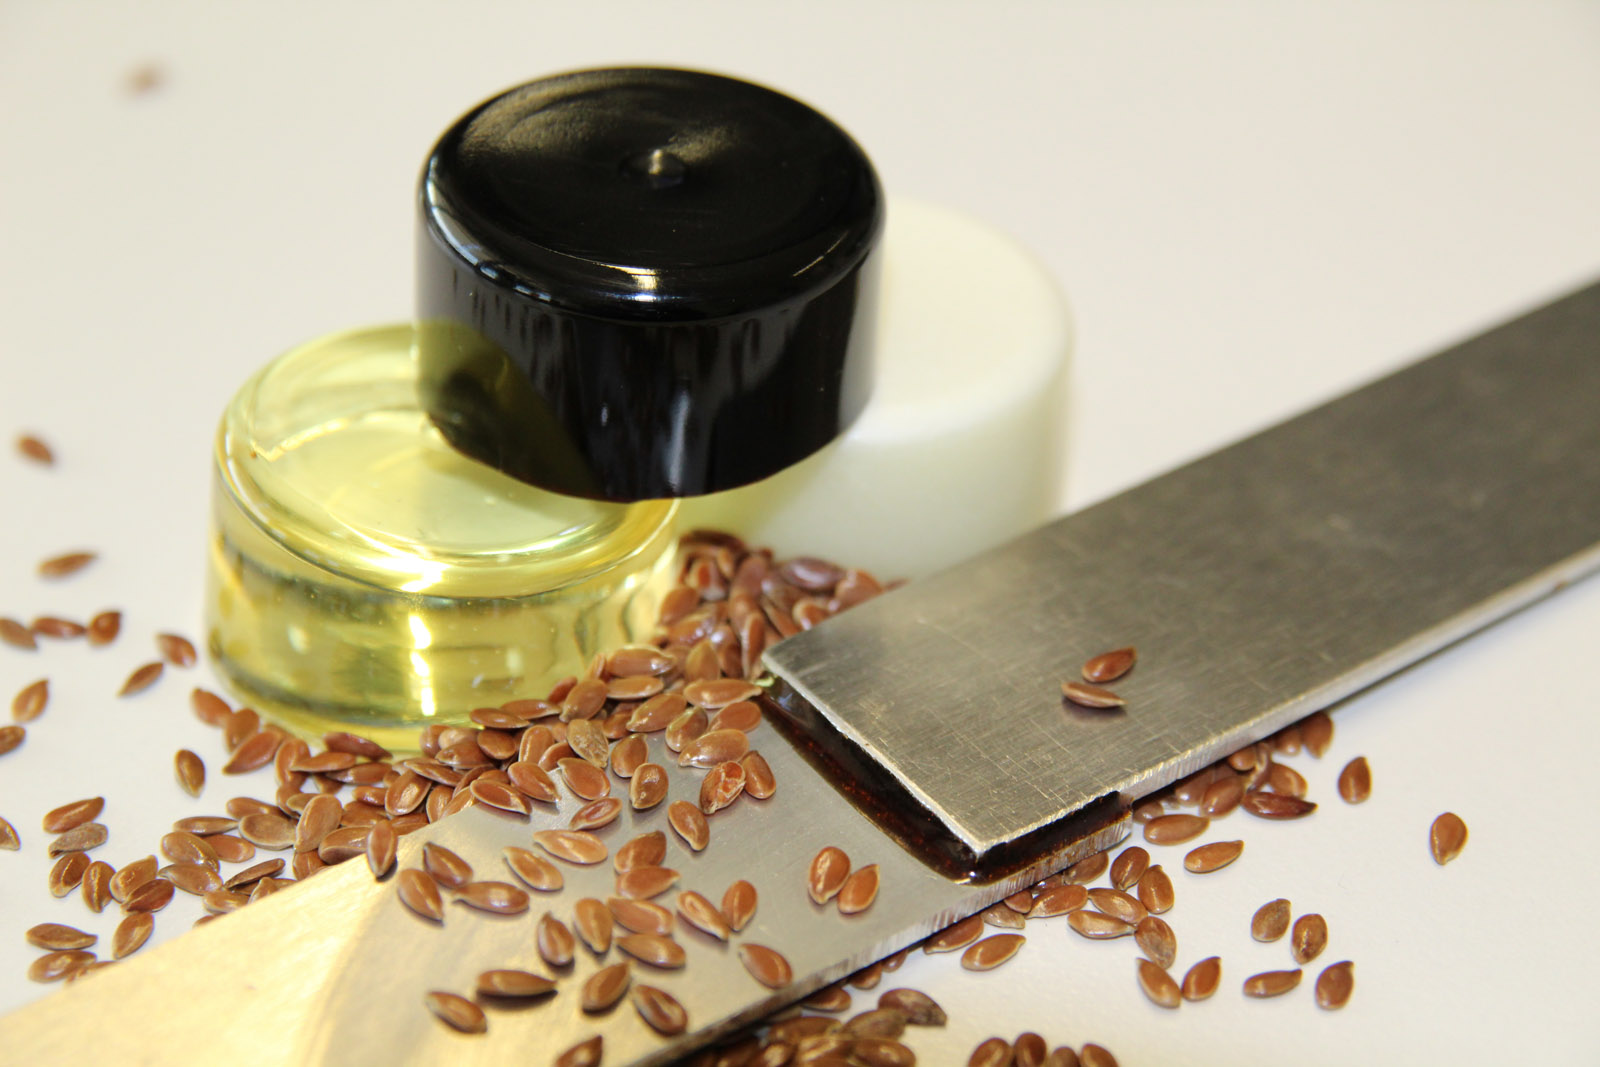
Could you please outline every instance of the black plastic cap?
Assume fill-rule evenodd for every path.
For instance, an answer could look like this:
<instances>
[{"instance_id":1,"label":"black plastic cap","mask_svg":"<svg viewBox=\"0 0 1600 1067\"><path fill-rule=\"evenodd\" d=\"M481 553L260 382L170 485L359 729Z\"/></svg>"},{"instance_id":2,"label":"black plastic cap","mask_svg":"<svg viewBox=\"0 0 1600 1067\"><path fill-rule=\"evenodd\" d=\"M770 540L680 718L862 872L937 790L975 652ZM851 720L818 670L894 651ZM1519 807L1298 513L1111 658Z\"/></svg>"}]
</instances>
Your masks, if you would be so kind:
<instances>
[{"instance_id":1,"label":"black plastic cap","mask_svg":"<svg viewBox=\"0 0 1600 1067\"><path fill-rule=\"evenodd\" d=\"M422 400L437 426L457 448L523 481L566 494L616 500L696 495L745 485L777 472L823 447L852 423L870 393L876 243L883 226L882 193L868 158L844 131L816 111L779 93L734 79L692 71L647 68L583 71L530 82L484 103L449 128L429 156L421 179L418 284Z\"/></svg>"}]
</instances>

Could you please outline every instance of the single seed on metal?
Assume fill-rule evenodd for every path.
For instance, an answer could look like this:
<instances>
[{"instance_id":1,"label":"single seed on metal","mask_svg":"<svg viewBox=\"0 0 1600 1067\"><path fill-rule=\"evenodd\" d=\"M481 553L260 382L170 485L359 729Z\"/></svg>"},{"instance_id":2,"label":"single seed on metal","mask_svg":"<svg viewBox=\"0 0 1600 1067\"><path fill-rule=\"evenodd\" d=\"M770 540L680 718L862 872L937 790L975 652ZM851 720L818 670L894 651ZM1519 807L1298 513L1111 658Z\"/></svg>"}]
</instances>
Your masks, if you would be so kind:
<instances>
[{"instance_id":1,"label":"single seed on metal","mask_svg":"<svg viewBox=\"0 0 1600 1067\"><path fill-rule=\"evenodd\" d=\"M1316 958L1326 946L1328 938L1328 928L1325 920L1320 914L1311 913L1300 916L1294 923L1291 934L1291 954L1297 963L1307 963Z\"/></svg>"},{"instance_id":2,"label":"single seed on metal","mask_svg":"<svg viewBox=\"0 0 1600 1067\"><path fill-rule=\"evenodd\" d=\"M613 896L608 898L606 904L617 924L632 932L665 935L670 934L674 925L673 914L665 908L650 901Z\"/></svg>"},{"instance_id":3,"label":"single seed on metal","mask_svg":"<svg viewBox=\"0 0 1600 1067\"><path fill-rule=\"evenodd\" d=\"M746 783L746 771L740 762L727 761L715 765L702 780L698 805L703 814L710 815L732 804L744 790Z\"/></svg>"},{"instance_id":4,"label":"single seed on metal","mask_svg":"<svg viewBox=\"0 0 1600 1067\"><path fill-rule=\"evenodd\" d=\"M552 892L561 889L564 883L564 877L558 867L530 850L514 846L506 846L502 851L502 855L513 874L529 888L543 892Z\"/></svg>"},{"instance_id":5,"label":"single seed on metal","mask_svg":"<svg viewBox=\"0 0 1600 1067\"><path fill-rule=\"evenodd\" d=\"M595 898L582 898L575 904L573 926L579 938L597 955L603 955L611 945L613 933L613 917L604 903Z\"/></svg>"},{"instance_id":6,"label":"single seed on metal","mask_svg":"<svg viewBox=\"0 0 1600 1067\"><path fill-rule=\"evenodd\" d=\"M576 830L592 830L604 827L615 821L622 811L623 803L621 799L616 797L604 797L584 805L575 811L569 820L569 827Z\"/></svg>"},{"instance_id":7,"label":"single seed on metal","mask_svg":"<svg viewBox=\"0 0 1600 1067\"><path fill-rule=\"evenodd\" d=\"M639 766L635 771L629 785L629 798L631 807L635 810L645 810L657 806L666 798L668 791L668 782L664 768L652 762L647 762Z\"/></svg>"},{"instance_id":8,"label":"single seed on metal","mask_svg":"<svg viewBox=\"0 0 1600 1067\"><path fill-rule=\"evenodd\" d=\"M1145 840L1150 843L1160 845L1180 844L1189 841L1203 834L1209 826L1209 820L1201 816L1185 813L1177 813L1162 816L1145 824L1143 832Z\"/></svg>"},{"instance_id":9,"label":"single seed on metal","mask_svg":"<svg viewBox=\"0 0 1600 1067\"><path fill-rule=\"evenodd\" d=\"M37 719L46 709L49 699L49 679L39 679L22 688L14 697L11 704L12 715L15 722L24 723Z\"/></svg>"},{"instance_id":10,"label":"single seed on metal","mask_svg":"<svg viewBox=\"0 0 1600 1067\"><path fill-rule=\"evenodd\" d=\"M828 846L821 849L813 859L809 868L807 886L810 897L814 903L824 904L838 894L849 875L850 863L848 856L840 849L834 846Z\"/></svg>"},{"instance_id":11,"label":"single seed on metal","mask_svg":"<svg viewBox=\"0 0 1600 1067\"><path fill-rule=\"evenodd\" d=\"M545 912L537 922L535 940L537 949L542 959L551 967L565 967L573 962L576 945L575 939L568 927L549 912Z\"/></svg>"},{"instance_id":12,"label":"single seed on metal","mask_svg":"<svg viewBox=\"0 0 1600 1067\"><path fill-rule=\"evenodd\" d=\"M709 842L709 826L704 815L695 804L681 800L672 802L668 808L668 821L670 826L691 849L697 852L702 851Z\"/></svg>"},{"instance_id":13,"label":"single seed on metal","mask_svg":"<svg viewBox=\"0 0 1600 1067\"><path fill-rule=\"evenodd\" d=\"M778 989L788 985L793 979L792 967L783 955L770 947L750 942L743 942L738 949L741 961L749 974L762 985L772 989Z\"/></svg>"},{"instance_id":14,"label":"single seed on metal","mask_svg":"<svg viewBox=\"0 0 1600 1067\"><path fill-rule=\"evenodd\" d=\"M933 935L923 943L924 954L930 954L954 951L968 947L978 940L983 934L984 924L980 915L974 915L955 923Z\"/></svg>"},{"instance_id":15,"label":"single seed on metal","mask_svg":"<svg viewBox=\"0 0 1600 1067\"><path fill-rule=\"evenodd\" d=\"M1269 942L1282 938L1289 928L1291 909L1290 903L1287 899L1279 898L1262 905L1253 916L1251 924L1251 934L1256 941Z\"/></svg>"},{"instance_id":16,"label":"single seed on metal","mask_svg":"<svg viewBox=\"0 0 1600 1067\"><path fill-rule=\"evenodd\" d=\"M94 797L70 802L53 809L42 818L42 828L49 833L62 833L76 828L96 818L104 808L104 797Z\"/></svg>"},{"instance_id":17,"label":"single seed on metal","mask_svg":"<svg viewBox=\"0 0 1600 1067\"><path fill-rule=\"evenodd\" d=\"M1068 924L1077 933L1086 938L1100 940L1116 938L1130 935L1134 932L1135 926L1121 919L1096 911L1085 910L1072 911L1067 918Z\"/></svg>"},{"instance_id":18,"label":"single seed on metal","mask_svg":"<svg viewBox=\"0 0 1600 1067\"><path fill-rule=\"evenodd\" d=\"M680 1003L668 993L655 987L640 984L633 987L630 998L636 1010L644 1021L658 1032L669 1036L681 1033L687 1028L688 1020L687 1013Z\"/></svg>"},{"instance_id":19,"label":"single seed on metal","mask_svg":"<svg viewBox=\"0 0 1600 1067\"><path fill-rule=\"evenodd\" d=\"M678 752L706 730L709 723L709 719L705 709L698 707L690 707L669 723L664 734L663 740L669 751Z\"/></svg>"},{"instance_id":20,"label":"single seed on metal","mask_svg":"<svg viewBox=\"0 0 1600 1067\"><path fill-rule=\"evenodd\" d=\"M555 991L557 985L551 979L524 970L512 969L492 969L480 973L475 984L476 991L480 996L500 998L528 998L541 996Z\"/></svg>"},{"instance_id":21,"label":"single seed on metal","mask_svg":"<svg viewBox=\"0 0 1600 1067\"><path fill-rule=\"evenodd\" d=\"M441 886L448 889L456 889L472 881L472 867L456 853L434 842L429 842L423 847L422 858L423 867L432 878Z\"/></svg>"},{"instance_id":22,"label":"single seed on metal","mask_svg":"<svg viewBox=\"0 0 1600 1067\"><path fill-rule=\"evenodd\" d=\"M501 782L480 777L469 784L469 791L474 798L486 806L515 814L526 815L531 812L531 806L527 798L521 791Z\"/></svg>"},{"instance_id":23,"label":"single seed on metal","mask_svg":"<svg viewBox=\"0 0 1600 1067\"><path fill-rule=\"evenodd\" d=\"M1328 1010L1336 1010L1345 1006L1353 991L1353 963L1347 960L1332 964L1322 971L1315 984L1315 996L1319 1007Z\"/></svg>"},{"instance_id":24,"label":"single seed on metal","mask_svg":"<svg viewBox=\"0 0 1600 1067\"><path fill-rule=\"evenodd\" d=\"M160 661L153 661L136 668L127 678L119 690L117 696L124 697L134 695L147 689L155 683L162 675L164 668L164 663Z\"/></svg>"},{"instance_id":25,"label":"single seed on metal","mask_svg":"<svg viewBox=\"0 0 1600 1067\"><path fill-rule=\"evenodd\" d=\"M676 901L678 913L685 922L718 940L726 942L731 938L732 930L721 912L703 895L694 891L685 891L678 894Z\"/></svg>"},{"instance_id":26,"label":"single seed on metal","mask_svg":"<svg viewBox=\"0 0 1600 1067\"><path fill-rule=\"evenodd\" d=\"M630 969L626 962L620 962L602 968L590 976L583 984L580 997L580 1006L585 1013L605 1012L617 1004L627 991L631 981Z\"/></svg>"},{"instance_id":27,"label":"single seed on metal","mask_svg":"<svg viewBox=\"0 0 1600 1067\"><path fill-rule=\"evenodd\" d=\"M655 866L641 866L619 873L616 880L617 895L631 899L650 899L668 890L677 883L680 873L673 869Z\"/></svg>"},{"instance_id":28,"label":"single seed on metal","mask_svg":"<svg viewBox=\"0 0 1600 1067\"><path fill-rule=\"evenodd\" d=\"M1248 790L1241 801L1241 807L1252 814L1263 818L1276 819L1290 819L1303 817L1315 811L1317 806L1314 802L1309 801L1290 795L1268 792L1260 790Z\"/></svg>"},{"instance_id":29,"label":"single seed on metal","mask_svg":"<svg viewBox=\"0 0 1600 1067\"><path fill-rule=\"evenodd\" d=\"M84 551L64 554L44 560L38 564L37 570L40 576L48 578L59 578L69 576L76 573L95 561L97 557L96 553Z\"/></svg>"},{"instance_id":30,"label":"single seed on metal","mask_svg":"<svg viewBox=\"0 0 1600 1067\"><path fill-rule=\"evenodd\" d=\"M1125 706L1126 700L1110 690L1100 686L1074 680L1061 682L1061 692L1068 701L1079 706L1094 709L1109 709Z\"/></svg>"},{"instance_id":31,"label":"single seed on metal","mask_svg":"<svg viewBox=\"0 0 1600 1067\"><path fill-rule=\"evenodd\" d=\"M685 744L679 752L678 765L708 768L727 762L736 762L749 752L749 736L739 729L723 729L707 731Z\"/></svg>"},{"instance_id":32,"label":"single seed on metal","mask_svg":"<svg viewBox=\"0 0 1600 1067\"><path fill-rule=\"evenodd\" d=\"M413 868L408 868L400 871L396 881L398 897L405 906L420 917L437 922L442 922L444 918L443 901L437 885L426 872Z\"/></svg>"},{"instance_id":33,"label":"single seed on metal","mask_svg":"<svg viewBox=\"0 0 1600 1067\"><path fill-rule=\"evenodd\" d=\"M447 1025L460 1032L474 1034L487 1032L487 1020L482 1010L471 1001L458 995L442 991L431 991L425 995L425 1004L431 1012Z\"/></svg>"},{"instance_id":34,"label":"single seed on metal","mask_svg":"<svg viewBox=\"0 0 1600 1067\"><path fill-rule=\"evenodd\" d=\"M1088 660L1081 669L1082 678L1087 682L1098 685L1115 681L1130 671L1136 662L1136 650L1132 647L1127 647L1100 654Z\"/></svg>"},{"instance_id":35,"label":"single seed on metal","mask_svg":"<svg viewBox=\"0 0 1600 1067\"><path fill-rule=\"evenodd\" d=\"M553 1063L553 1067L599 1067L603 1054L603 1035L595 1035L572 1046L559 1055Z\"/></svg>"},{"instance_id":36,"label":"single seed on metal","mask_svg":"<svg viewBox=\"0 0 1600 1067\"><path fill-rule=\"evenodd\" d=\"M764 800L770 798L776 791L775 777L768 763L760 753L752 750L743 757L740 762L745 771L745 783L744 792L756 800Z\"/></svg>"},{"instance_id":37,"label":"single seed on metal","mask_svg":"<svg viewBox=\"0 0 1600 1067\"><path fill-rule=\"evenodd\" d=\"M1182 1000L1180 988L1164 968L1147 959L1139 959L1137 963L1137 977L1141 989L1151 1002L1163 1008L1174 1009L1179 1007Z\"/></svg>"},{"instance_id":38,"label":"single seed on metal","mask_svg":"<svg viewBox=\"0 0 1600 1067\"><path fill-rule=\"evenodd\" d=\"M1202 874L1217 871L1231 864L1242 854L1245 843L1241 840L1213 842L1197 847L1186 854L1184 861L1185 868L1192 873Z\"/></svg>"},{"instance_id":39,"label":"single seed on metal","mask_svg":"<svg viewBox=\"0 0 1600 1067\"><path fill-rule=\"evenodd\" d=\"M749 881L737 880L724 893L721 903L721 912L729 927L735 932L742 931L754 915L757 907L757 891Z\"/></svg>"},{"instance_id":40,"label":"single seed on metal","mask_svg":"<svg viewBox=\"0 0 1600 1067\"><path fill-rule=\"evenodd\" d=\"M1137 944L1150 960L1164 969L1170 968L1175 960L1177 947L1176 937L1169 924L1155 916L1148 916L1135 927L1134 937Z\"/></svg>"},{"instance_id":41,"label":"single seed on metal","mask_svg":"<svg viewBox=\"0 0 1600 1067\"><path fill-rule=\"evenodd\" d=\"M642 866L660 866L666 857L666 836L660 831L651 831L632 838L619 849L614 858L614 868L618 873Z\"/></svg>"},{"instance_id":42,"label":"single seed on metal","mask_svg":"<svg viewBox=\"0 0 1600 1067\"><path fill-rule=\"evenodd\" d=\"M540 830L533 834L534 843L557 858L578 865L592 865L603 861L609 854L607 846L601 839L586 831L574 830Z\"/></svg>"},{"instance_id":43,"label":"single seed on metal","mask_svg":"<svg viewBox=\"0 0 1600 1067\"><path fill-rule=\"evenodd\" d=\"M985 971L994 969L1007 961L1017 953L1025 942L1026 938L1019 934L997 934L971 944L963 953L960 960L961 966L965 969L975 971Z\"/></svg>"},{"instance_id":44,"label":"single seed on metal","mask_svg":"<svg viewBox=\"0 0 1600 1067\"><path fill-rule=\"evenodd\" d=\"M645 933L630 933L616 938L615 943L620 950L649 966L661 969L677 969L683 967L686 960L684 949L669 936Z\"/></svg>"},{"instance_id":45,"label":"single seed on metal","mask_svg":"<svg viewBox=\"0 0 1600 1067\"><path fill-rule=\"evenodd\" d=\"M1438 816L1430 827L1430 848L1435 862L1441 865L1447 864L1459 855L1467 841L1468 833L1467 826L1457 814L1447 812Z\"/></svg>"},{"instance_id":46,"label":"single seed on metal","mask_svg":"<svg viewBox=\"0 0 1600 1067\"><path fill-rule=\"evenodd\" d=\"M841 914L854 914L864 911L872 905L879 891L879 872L877 864L869 864L850 873L837 893L836 904Z\"/></svg>"},{"instance_id":47,"label":"single seed on metal","mask_svg":"<svg viewBox=\"0 0 1600 1067\"><path fill-rule=\"evenodd\" d=\"M620 777L631 778L639 766L648 761L648 746L644 737L637 734L630 734L615 744L611 750L611 769Z\"/></svg>"},{"instance_id":48,"label":"single seed on metal","mask_svg":"<svg viewBox=\"0 0 1600 1067\"><path fill-rule=\"evenodd\" d=\"M454 901L478 910L503 915L513 915L520 914L529 908L530 898L525 891L509 883L493 881L475 881L455 888Z\"/></svg>"},{"instance_id":49,"label":"single seed on metal","mask_svg":"<svg viewBox=\"0 0 1600 1067\"><path fill-rule=\"evenodd\" d=\"M1289 992L1298 986L1302 977L1302 971L1298 969L1258 973L1246 979L1243 986L1244 995L1257 998L1275 997Z\"/></svg>"}]
</instances>

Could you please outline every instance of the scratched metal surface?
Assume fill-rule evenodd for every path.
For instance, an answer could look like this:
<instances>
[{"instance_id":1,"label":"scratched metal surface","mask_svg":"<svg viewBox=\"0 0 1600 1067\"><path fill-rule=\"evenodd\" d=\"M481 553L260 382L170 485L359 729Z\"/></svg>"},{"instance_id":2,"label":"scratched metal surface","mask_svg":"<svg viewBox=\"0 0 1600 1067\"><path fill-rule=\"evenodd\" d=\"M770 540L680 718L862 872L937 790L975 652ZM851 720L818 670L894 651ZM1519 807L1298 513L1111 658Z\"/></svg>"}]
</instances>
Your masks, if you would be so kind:
<instances>
[{"instance_id":1,"label":"scratched metal surface","mask_svg":"<svg viewBox=\"0 0 1600 1067\"><path fill-rule=\"evenodd\" d=\"M751 734L779 782L777 795L762 803L746 798L711 817L711 843L695 855L666 828L665 804L644 813L629 811L599 833L613 850L640 831L662 829L670 837L666 865L682 872L679 885L656 901L669 907L678 889L697 889L716 903L736 878L753 882L760 900L753 921L726 946L678 920L674 934L689 956L682 971L660 971L634 962L631 980L668 990L689 1012L689 1032L669 1041L648 1028L625 999L607 1014L583 1014L577 990L595 969L625 958L615 946L598 959L580 943L572 966L553 970L540 961L534 943L535 919L546 909L570 924L577 899L614 895L612 863L583 868L560 863L567 882L557 894L534 894L533 907L522 916L496 917L451 904L440 928L411 914L397 901L392 878L378 884L357 859L83 980L0 1020L0 1060L19 1063L166 1064L181 1050L203 1048L207 1062L236 1064L548 1063L577 1041L602 1034L607 1065L665 1063L924 937L1055 869L1126 837L1126 813L1052 857L985 887L951 882L902 850L819 776L769 723ZM556 812L541 804L532 821L474 807L401 840L399 866L417 866L423 840L436 840L472 863L477 879L514 881L499 855L503 845L530 847L532 830L562 826L581 802L567 797ZM525 968L558 979L557 993L519 1008L490 1008L487 1035L462 1035L448 1029L423 1008L424 994L437 989L469 996L480 971L502 967ZM874 907L854 917L810 903L805 871L818 849L841 846L856 865L879 863L882 887ZM733 947L748 941L779 949L794 967L795 982L770 992L746 973ZM655 733L648 735L652 758L668 767L675 799L696 795L700 773L678 769Z\"/></svg>"},{"instance_id":2,"label":"scratched metal surface","mask_svg":"<svg viewBox=\"0 0 1600 1067\"><path fill-rule=\"evenodd\" d=\"M1350 694L1571 581L1600 563L1600 285L1592 285L1535 312L932 578L924 579L777 646L767 660L783 680L890 771L977 854L1114 792L1135 799L1293 721ZM1136 644L1140 665L1114 688L1129 700L1123 712L1079 711L1063 704L1058 688L1091 654Z\"/></svg>"}]
</instances>

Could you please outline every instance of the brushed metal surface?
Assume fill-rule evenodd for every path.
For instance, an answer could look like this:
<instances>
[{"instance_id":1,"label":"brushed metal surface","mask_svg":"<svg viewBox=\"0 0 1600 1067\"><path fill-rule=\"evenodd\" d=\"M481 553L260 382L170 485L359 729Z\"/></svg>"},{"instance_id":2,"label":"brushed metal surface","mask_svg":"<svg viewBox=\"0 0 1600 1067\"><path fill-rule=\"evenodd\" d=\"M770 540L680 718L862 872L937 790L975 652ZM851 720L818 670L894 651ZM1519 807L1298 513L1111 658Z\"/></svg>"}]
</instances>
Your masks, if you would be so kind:
<instances>
[{"instance_id":1,"label":"brushed metal surface","mask_svg":"<svg viewBox=\"0 0 1600 1067\"><path fill-rule=\"evenodd\" d=\"M771 649L765 660L781 680L890 772L977 855L1112 793L1136 799L1371 683L1554 590L1600 565L1600 285L1592 285L1512 322L975 559L875 600ZM1131 644L1139 649L1139 666L1114 688L1129 701L1120 712L1085 712L1063 702L1058 688L1092 654Z\"/></svg>"},{"instance_id":2,"label":"brushed metal surface","mask_svg":"<svg viewBox=\"0 0 1600 1067\"><path fill-rule=\"evenodd\" d=\"M600 834L614 850L638 832L660 829L669 834L667 865L681 872L679 886L656 901L671 909L677 889L697 889L716 903L735 879L748 879L758 888L759 906L750 925L727 946L679 921L673 934L688 954L682 971L658 971L634 962L632 982L656 985L678 998L688 1011L690 1032L669 1040L649 1029L626 1000L606 1014L583 1014L576 991L597 968L625 958L615 946L599 960L580 943L570 968L548 969L534 949L535 919L546 909L570 924L578 899L615 895L612 863L583 868L560 863L567 883L558 893L536 894L528 914L498 918L452 903L442 927L412 916L397 900L392 877L377 884L359 859L328 870L227 917L79 981L0 1020L0 1060L13 1063L167 1064L198 1048L209 1063L248 1064L552 1063L561 1051L595 1034L603 1034L606 1065L666 1063L907 945L1081 857L1126 837L1127 815L1112 818L1066 849L988 886L963 885L947 880L900 848L810 768L770 723L751 734L779 782L777 794L765 803L744 798L710 818L711 843L695 855L666 828L665 804L648 812L627 811ZM504 845L531 847L533 830L564 826L580 802L567 798L556 812L545 806L530 820L473 807L401 840L399 865L417 867L423 840L436 840L472 863L477 879L514 881L499 854ZM430 989L471 995L477 973L500 967L526 968L558 979L556 994L522 1007L488 1008L489 1033L464 1036L448 1029L423 1007ZM874 907L854 917L812 904L805 890L808 862L824 845L838 845L859 865L879 863L882 887ZM782 991L767 990L746 973L734 948L746 941L773 947L789 958L796 980ZM652 734L651 757L669 768L673 798L695 797L700 774L674 767L659 734Z\"/></svg>"}]
</instances>

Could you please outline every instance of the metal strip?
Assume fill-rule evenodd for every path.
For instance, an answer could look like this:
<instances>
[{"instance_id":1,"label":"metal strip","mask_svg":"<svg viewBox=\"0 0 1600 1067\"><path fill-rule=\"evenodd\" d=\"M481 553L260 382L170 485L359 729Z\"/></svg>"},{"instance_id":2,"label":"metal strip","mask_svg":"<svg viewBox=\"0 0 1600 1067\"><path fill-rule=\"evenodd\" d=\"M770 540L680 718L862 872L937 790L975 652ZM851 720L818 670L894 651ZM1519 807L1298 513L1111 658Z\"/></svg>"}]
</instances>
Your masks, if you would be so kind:
<instances>
[{"instance_id":1,"label":"metal strip","mask_svg":"<svg viewBox=\"0 0 1600 1067\"><path fill-rule=\"evenodd\" d=\"M907 788L973 852L980 855L1114 792L1135 799L1429 654L1600 566L1600 285L1595 285L969 562L873 601L775 647L766 658L773 671ZM1115 689L1129 701L1123 712L1092 712L1063 704L1058 685L1093 654L1132 643L1140 663Z\"/></svg>"}]
</instances>

